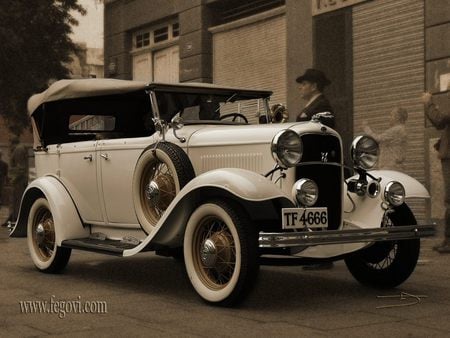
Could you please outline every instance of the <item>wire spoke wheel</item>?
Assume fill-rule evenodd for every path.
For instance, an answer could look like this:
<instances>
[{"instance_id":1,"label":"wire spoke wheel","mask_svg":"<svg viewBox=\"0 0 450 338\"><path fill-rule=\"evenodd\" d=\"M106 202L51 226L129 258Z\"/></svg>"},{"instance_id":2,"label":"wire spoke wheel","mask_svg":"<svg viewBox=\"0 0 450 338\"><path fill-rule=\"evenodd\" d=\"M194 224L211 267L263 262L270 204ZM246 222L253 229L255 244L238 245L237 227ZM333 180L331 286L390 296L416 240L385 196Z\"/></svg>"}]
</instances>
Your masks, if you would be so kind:
<instances>
[{"instance_id":1,"label":"wire spoke wheel","mask_svg":"<svg viewBox=\"0 0 450 338\"><path fill-rule=\"evenodd\" d=\"M195 290L204 300L215 305L228 306L232 305L243 300L250 290L257 276L259 270L258 259L258 240L256 227L251 222L246 212L238 205L231 201L213 200L213 201L202 204L192 213L187 223L183 245L184 260L189 278Z\"/></svg>"},{"instance_id":2,"label":"wire spoke wheel","mask_svg":"<svg viewBox=\"0 0 450 338\"><path fill-rule=\"evenodd\" d=\"M146 217L154 223L158 221L165 211L176 195L176 187L174 175L168 165L155 157L152 161L149 162L144 170L142 177L142 181L140 194L141 204Z\"/></svg>"},{"instance_id":3,"label":"wire spoke wheel","mask_svg":"<svg viewBox=\"0 0 450 338\"><path fill-rule=\"evenodd\" d=\"M27 237L27 242L31 257L35 265L40 271L48 273L55 273L60 271L65 268L70 258L71 252L71 248L58 247L56 240L56 232L55 219L52 213L49 202L44 198L38 198L31 207L28 220Z\"/></svg>"},{"instance_id":4,"label":"wire spoke wheel","mask_svg":"<svg viewBox=\"0 0 450 338\"><path fill-rule=\"evenodd\" d=\"M194 253L194 263L197 267L205 284L212 289L221 289L229 282L234 272L236 261L236 246L230 230L222 220L214 218L206 218L198 227L194 235L194 248L198 248Z\"/></svg>"},{"instance_id":5,"label":"wire spoke wheel","mask_svg":"<svg viewBox=\"0 0 450 338\"><path fill-rule=\"evenodd\" d=\"M367 265L376 270L382 270L388 268L395 260L398 250L398 241L388 241L390 242L377 243L376 250L371 250L374 251L367 255ZM381 227L393 227L394 224L387 213L383 218L382 222Z\"/></svg>"},{"instance_id":6,"label":"wire spoke wheel","mask_svg":"<svg viewBox=\"0 0 450 338\"><path fill-rule=\"evenodd\" d=\"M345 262L350 272L360 283L377 288L388 288L397 286L404 282L411 274L414 270L420 253L420 239L410 239L406 240L376 242L370 246L355 253L346 258ZM414 215L404 203L403 205L387 212L384 216L382 222L381 227L390 227L417 224Z\"/></svg>"},{"instance_id":7,"label":"wire spoke wheel","mask_svg":"<svg viewBox=\"0 0 450 338\"><path fill-rule=\"evenodd\" d=\"M33 221L33 226L32 230L33 242L42 260L47 261L52 257L55 246L55 236L54 223L52 215L50 211L46 207L41 207L37 211Z\"/></svg>"}]
</instances>

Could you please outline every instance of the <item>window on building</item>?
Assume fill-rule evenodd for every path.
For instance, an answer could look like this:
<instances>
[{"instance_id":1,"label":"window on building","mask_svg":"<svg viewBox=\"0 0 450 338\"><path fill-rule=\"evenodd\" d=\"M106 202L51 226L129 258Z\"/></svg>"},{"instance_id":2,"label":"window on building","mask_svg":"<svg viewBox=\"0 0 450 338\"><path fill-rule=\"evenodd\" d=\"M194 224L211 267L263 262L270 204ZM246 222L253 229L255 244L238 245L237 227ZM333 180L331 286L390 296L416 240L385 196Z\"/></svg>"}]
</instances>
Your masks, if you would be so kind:
<instances>
[{"instance_id":1,"label":"window on building","mask_svg":"<svg viewBox=\"0 0 450 338\"><path fill-rule=\"evenodd\" d=\"M142 48L150 45L150 32L146 32L146 33L136 35L136 48Z\"/></svg>"},{"instance_id":2,"label":"window on building","mask_svg":"<svg viewBox=\"0 0 450 338\"><path fill-rule=\"evenodd\" d=\"M179 23L177 22L178 23L174 23L172 26L172 35L174 38L179 36Z\"/></svg>"},{"instance_id":3,"label":"window on building","mask_svg":"<svg viewBox=\"0 0 450 338\"><path fill-rule=\"evenodd\" d=\"M161 27L156 28L143 31L142 30L133 34L134 45L134 49L140 49L148 47L151 47L160 43L170 41L178 38L180 34L180 28L178 22L173 22Z\"/></svg>"},{"instance_id":4,"label":"window on building","mask_svg":"<svg viewBox=\"0 0 450 338\"><path fill-rule=\"evenodd\" d=\"M168 40L169 38L169 31L168 26L166 26L159 29L155 30L154 31L154 43L156 43Z\"/></svg>"}]
</instances>

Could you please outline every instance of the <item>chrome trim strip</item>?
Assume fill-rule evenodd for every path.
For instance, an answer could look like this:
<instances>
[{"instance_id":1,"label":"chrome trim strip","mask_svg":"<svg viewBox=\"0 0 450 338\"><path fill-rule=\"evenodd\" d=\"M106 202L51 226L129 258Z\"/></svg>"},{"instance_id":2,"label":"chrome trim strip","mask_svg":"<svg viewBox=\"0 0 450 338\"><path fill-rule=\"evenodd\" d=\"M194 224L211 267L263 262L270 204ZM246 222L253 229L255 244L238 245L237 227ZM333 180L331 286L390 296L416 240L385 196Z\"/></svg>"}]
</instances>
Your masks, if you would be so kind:
<instances>
[{"instance_id":1,"label":"chrome trim strip","mask_svg":"<svg viewBox=\"0 0 450 338\"><path fill-rule=\"evenodd\" d=\"M350 243L365 242L371 242L397 240L402 240L433 236L436 234L435 224L427 224L425 225L415 225L392 227L368 229L335 230L329 231L294 232L274 233L259 232L259 248L280 248L301 247L317 245L324 245Z\"/></svg>"}]
</instances>

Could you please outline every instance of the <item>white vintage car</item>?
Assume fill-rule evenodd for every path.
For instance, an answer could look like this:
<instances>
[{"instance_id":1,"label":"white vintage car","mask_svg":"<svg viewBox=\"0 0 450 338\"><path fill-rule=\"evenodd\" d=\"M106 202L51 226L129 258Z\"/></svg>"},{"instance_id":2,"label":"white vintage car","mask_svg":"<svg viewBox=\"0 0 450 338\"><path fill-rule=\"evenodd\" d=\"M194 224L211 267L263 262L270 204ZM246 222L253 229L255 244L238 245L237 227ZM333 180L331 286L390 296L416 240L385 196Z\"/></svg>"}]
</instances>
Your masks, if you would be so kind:
<instances>
[{"instance_id":1,"label":"white vintage car","mask_svg":"<svg viewBox=\"0 0 450 338\"><path fill-rule=\"evenodd\" d=\"M344 259L351 273L359 282L376 287L393 287L405 281L414 270L420 252L420 237L434 234L433 224L417 225L414 215L404 200L408 198L430 198L427 190L415 179L400 172L373 170L378 154L378 144L368 136L356 137L351 147L352 169L357 174L345 180L342 143L338 133L321 122L330 117L325 113L318 114L309 122L273 123L287 118L280 104L271 109L268 102L272 92L221 87L208 84L160 84L108 79L59 80L45 91L30 98L28 108L32 119L37 176L24 193L19 217L10 235L18 237L26 236L32 260L41 272L58 272L66 266L73 249L130 257L145 250L183 259L189 279L199 295L208 303L229 306L241 301L252 287L262 263L281 264L289 258L289 264L307 264Z\"/></svg>"}]
</instances>

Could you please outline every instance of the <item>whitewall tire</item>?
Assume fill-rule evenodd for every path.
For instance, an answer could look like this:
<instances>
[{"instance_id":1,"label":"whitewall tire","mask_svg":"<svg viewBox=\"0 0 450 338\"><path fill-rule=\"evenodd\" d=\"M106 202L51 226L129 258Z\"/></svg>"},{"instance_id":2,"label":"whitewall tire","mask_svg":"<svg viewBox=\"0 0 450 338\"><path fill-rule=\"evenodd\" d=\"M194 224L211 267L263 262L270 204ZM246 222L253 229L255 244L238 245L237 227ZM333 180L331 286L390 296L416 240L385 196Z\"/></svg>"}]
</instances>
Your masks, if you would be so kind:
<instances>
[{"instance_id":1,"label":"whitewall tire","mask_svg":"<svg viewBox=\"0 0 450 338\"><path fill-rule=\"evenodd\" d=\"M30 210L27 227L27 242L32 260L38 270L48 273L56 273L64 269L70 259L71 249L60 247L56 245L55 226L53 216L48 201L44 198L38 198L33 204Z\"/></svg>"},{"instance_id":2,"label":"whitewall tire","mask_svg":"<svg viewBox=\"0 0 450 338\"><path fill-rule=\"evenodd\" d=\"M222 201L212 201L201 205L192 213L186 228L184 240L184 257L187 274L194 288L201 297L207 302L223 306L231 306L243 300L253 285L259 271L257 233L246 212L238 204Z\"/></svg>"}]
</instances>

